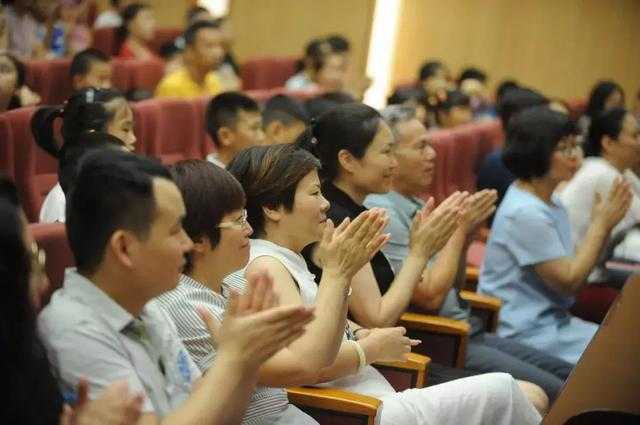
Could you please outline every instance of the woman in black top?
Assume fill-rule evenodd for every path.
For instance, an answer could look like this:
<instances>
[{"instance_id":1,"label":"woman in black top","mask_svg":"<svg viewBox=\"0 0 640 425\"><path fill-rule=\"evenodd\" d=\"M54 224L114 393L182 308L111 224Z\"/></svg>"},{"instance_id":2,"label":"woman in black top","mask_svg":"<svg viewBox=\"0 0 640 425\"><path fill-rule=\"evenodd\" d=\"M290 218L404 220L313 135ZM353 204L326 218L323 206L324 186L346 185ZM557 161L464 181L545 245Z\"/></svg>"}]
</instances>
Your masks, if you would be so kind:
<instances>
[{"instance_id":1,"label":"woman in black top","mask_svg":"<svg viewBox=\"0 0 640 425\"><path fill-rule=\"evenodd\" d=\"M393 152L394 142L391 130L376 110L365 105L353 103L342 105L320 117L315 125L300 137L299 144L315 153L321 160L322 193L331 204L328 215L336 225L347 217L352 219L366 209L363 205L365 197L372 193L383 193L391 190L391 181L396 162ZM411 233L410 252L399 271L395 274L383 253L376 254L370 263L358 272L352 281L352 293L349 305L349 313L357 323L367 328L393 326L408 307L415 293L422 291L428 293L433 280L426 264L445 244L456 228L458 213L465 198L465 194L456 194L434 210L432 200L416 215ZM430 370L430 385L475 374L461 369L454 369L432 363ZM303 253L311 271L319 280L322 270L318 268L315 247L309 246Z\"/></svg>"}]
</instances>

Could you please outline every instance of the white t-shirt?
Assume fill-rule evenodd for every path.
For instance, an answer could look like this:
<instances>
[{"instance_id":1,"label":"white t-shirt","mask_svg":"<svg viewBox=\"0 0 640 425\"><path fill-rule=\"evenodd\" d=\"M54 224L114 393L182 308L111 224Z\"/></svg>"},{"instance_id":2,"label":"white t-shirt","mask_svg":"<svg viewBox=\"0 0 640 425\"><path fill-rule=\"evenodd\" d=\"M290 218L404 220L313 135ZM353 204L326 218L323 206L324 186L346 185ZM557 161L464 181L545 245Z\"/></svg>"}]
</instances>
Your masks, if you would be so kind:
<instances>
[{"instance_id":1,"label":"white t-shirt","mask_svg":"<svg viewBox=\"0 0 640 425\"><path fill-rule=\"evenodd\" d=\"M584 238L591 222L591 214L597 192L605 202L614 180L622 174L606 160L600 157L588 157L571 181L564 187L559 196L567 211L571 222L573 243L577 246ZM633 199L628 213L612 231L612 238L620 233L628 230L640 221L640 185L631 171L627 170L624 174L625 178L632 183ZM636 261L640 261L640 239L631 231L615 252L617 257L619 253L625 258ZM592 274L590 281L596 277Z\"/></svg>"},{"instance_id":2,"label":"white t-shirt","mask_svg":"<svg viewBox=\"0 0 640 425\"><path fill-rule=\"evenodd\" d=\"M53 223L58 222L65 223L66 199L64 192L58 182L50 191L45 198L40 210L39 219L40 223Z\"/></svg>"}]
</instances>

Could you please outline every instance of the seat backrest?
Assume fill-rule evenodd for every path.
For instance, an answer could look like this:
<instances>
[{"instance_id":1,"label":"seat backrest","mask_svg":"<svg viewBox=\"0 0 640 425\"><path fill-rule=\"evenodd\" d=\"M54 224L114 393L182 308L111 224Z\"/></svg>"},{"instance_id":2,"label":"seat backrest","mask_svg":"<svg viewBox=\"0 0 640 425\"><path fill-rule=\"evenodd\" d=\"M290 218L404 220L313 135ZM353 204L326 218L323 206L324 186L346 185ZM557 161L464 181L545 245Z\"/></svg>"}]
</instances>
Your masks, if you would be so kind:
<instances>
[{"instance_id":1,"label":"seat backrest","mask_svg":"<svg viewBox=\"0 0 640 425\"><path fill-rule=\"evenodd\" d=\"M12 179L14 179L14 166L15 160L14 155L14 146L12 138L11 126L8 118L6 114L2 113L0 116L0 171Z\"/></svg>"},{"instance_id":2,"label":"seat backrest","mask_svg":"<svg viewBox=\"0 0 640 425\"><path fill-rule=\"evenodd\" d=\"M61 104L71 95L73 91L70 74L71 59L50 59L31 61L26 63L26 83L42 97L42 104Z\"/></svg>"},{"instance_id":3,"label":"seat backrest","mask_svg":"<svg viewBox=\"0 0 640 425\"><path fill-rule=\"evenodd\" d=\"M40 208L45 197L50 190L57 182L57 160L37 146L33 138L30 125L31 118L36 108L28 107L6 112L14 153L14 175L16 184L18 188L26 215L30 222L37 222Z\"/></svg>"},{"instance_id":4,"label":"seat backrest","mask_svg":"<svg viewBox=\"0 0 640 425\"><path fill-rule=\"evenodd\" d=\"M117 50L116 29L114 28L97 28L99 29L94 29L93 34L94 37L93 42L93 47L101 51L109 57L113 56L117 53L116 48Z\"/></svg>"},{"instance_id":5,"label":"seat backrest","mask_svg":"<svg viewBox=\"0 0 640 425\"><path fill-rule=\"evenodd\" d=\"M111 60L112 66L112 80L113 86L123 93L127 93L132 87L132 83L131 66L130 64L131 60L127 60L123 59L114 58Z\"/></svg>"},{"instance_id":6,"label":"seat backrest","mask_svg":"<svg viewBox=\"0 0 640 425\"><path fill-rule=\"evenodd\" d=\"M479 159L481 134L475 126L475 124L469 124L452 129L452 135L453 139L451 143L447 165L447 196L457 190L462 191L474 192L476 187L476 172L480 165Z\"/></svg>"},{"instance_id":7,"label":"seat backrest","mask_svg":"<svg viewBox=\"0 0 640 425\"><path fill-rule=\"evenodd\" d=\"M75 266L75 261L71 251L67 237L65 224L61 223L51 223L47 224L35 223L29 225L29 229L38 246L46 252L46 271L50 284L50 288L43 301L43 305L47 303L51 293L61 287L64 279L64 272L65 268Z\"/></svg>"},{"instance_id":8,"label":"seat backrest","mask_svg":"<svg viewBox=\"0 0 640 425\"><path fill-rule=\"evenodd\" d=\"M150 144L156 137L158 127L160 103L155 99L150 99L139 102L131 103L131 105L134 115L134 130L137 140L135 149L136 153L147 155L149 154Z\"/></svg>"},{"instance_id":9,"label":"seat backrest","mask_svg":"<svg viewBox=\"0 0 640 425\"><path fill-rule=\"evenodd\" d=\"M442 130L429 133L432 141L432 145L436 153L435 167L431 186L427 192L421 196L425 199L432 195L438 204L447 197L448 189L447 179L448 175L448 164L453 137L450 131Z\"/></svg>"},{"instance_id":10,"label":"seat backrest","mask_svg":"<svg viewBox=\"0 0 640 425\"><path fill-rule=\"evenodd\" d=\"M203 96L191 100L196 112L194 127L200 132L199 138L200 138L201 153L203 158L212 153L216 150L210 137L206 129L205 120L205 113L211 98L210 96Z\"/></svg>"},{"instance_id":11,"label":"seat backrest","mask_svg":"<svg viewBox=\"0 0 640 425\"><path fill-rule=\"evenodd\" d=\"M288 78L294 75L298 58L290 56L284 57L260 57L251 59L242 64L240 73L243 89L246 90L269 89L284 86Z\"/></svg>"},{"instance_id":12,"label":"seat backrest","mask_svg":"<svg viewBox=\"0 0 640 425\"><path fill-rule=\"evenodd\" d=\"M157 60L129 60L128 63L131 80L129 89L143 89L148 90L153 93L156 87L164 75L165 64L161 61Z\"/></svg>"},{"instance_id":13,"label":"seat backrest","mask_svg":"<svg viewBox=\"0 0 640 425\"><path fill-rule=\"evenodd\" d=\"M502 127L501 121L496 119L491 120L481 121L474 124L482 135L481 145L481 150L483 157L495 150L502 147L504 145L505 137L505 133Z\"/></svg>"},{"instance_id":14,"label":"seat backrest","mask_svg":"<svg viewBox=\"0 0 640 425\"><path fill-rule=\"evenodd\" d=\"M450 129L442 129L431 132L430 135L436 154L434 178L431 188L425 196L430 195L439 203L455 191L465 191L474 192L476 188L477 172L486 156L503 143L504 135L499 121L493 120L486 122L476 122Z\"/></svg>"},{"instance_id":15,"label":"seat backrest","mask_svg":"<svg viewBox=\"0 0 640 425\"><path fill-rule=\"evenodd\" d=\"M157 158L166 164L172 164L183 159L202 158L202 129L195 126L199 119L199 110L194 101L174 98L162 99L154 99L144 102L141 109L139 104L135 108L141 115L141 123L136 122L136 128L140 128L139 137L144 138L145 149L147 154Z\"/></svg>"}]
</instances>

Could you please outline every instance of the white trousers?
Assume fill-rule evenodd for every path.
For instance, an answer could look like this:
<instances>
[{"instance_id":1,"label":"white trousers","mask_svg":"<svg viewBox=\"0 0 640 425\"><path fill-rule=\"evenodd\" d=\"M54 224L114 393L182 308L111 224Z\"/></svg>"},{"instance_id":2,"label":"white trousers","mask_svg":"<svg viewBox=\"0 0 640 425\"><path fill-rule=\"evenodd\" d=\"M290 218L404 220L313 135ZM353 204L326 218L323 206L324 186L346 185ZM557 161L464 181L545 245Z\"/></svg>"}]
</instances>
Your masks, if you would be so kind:
<instances>
[{"instance_id":1,"label":"white trousers","mask_svg":"<svg viewBox=\"0 0 640 425\"><path fill-rule=\"evenodd\" d=\"M527 398L511 375L504 373L490 373L452 381L447 383L421 389L411 389L396 393L389 383L371 366L358 375L337 380L326 385L337 387L381 399L383 403L376 422L381 425L508 425L512 424L525 425L540 424L541 416Z\"/></svg>"}]
</instances>

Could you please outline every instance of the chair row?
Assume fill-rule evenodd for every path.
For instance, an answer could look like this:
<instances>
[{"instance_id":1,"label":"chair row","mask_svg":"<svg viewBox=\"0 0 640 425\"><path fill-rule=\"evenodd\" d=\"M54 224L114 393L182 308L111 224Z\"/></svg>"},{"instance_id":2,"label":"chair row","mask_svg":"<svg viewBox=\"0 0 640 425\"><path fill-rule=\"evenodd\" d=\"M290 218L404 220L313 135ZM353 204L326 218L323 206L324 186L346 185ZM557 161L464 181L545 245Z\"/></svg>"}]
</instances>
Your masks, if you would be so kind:
<instances>
[{"instance_id":1,"label":"chair row","mask_svg":"<svg viewBox=\"0 0 640 425\"><path fill-rule=\"evenodd\" d=\"M41 96L43 104L58 104L64 102L72 93L71 79L69 75L71 59L34 60L26 63L26 84ZM243 64L241 70L242 85L244 90L269 90L283 87L286 81L295 71L296 57L263 57L250 60ZM113 69L112 80L115 87L124 93L134 89L144 89L153 92L164 75L165 63L158 60L125 60L114 58L112 62Z\"/></svg>"},{"instance_id":2,"label":"chair row","mask_svg":"<svg viewBox=\"0 0 640 425\"><path fill-rule=\"evenodd\" d=\"M100 28L98 29L94 29L93 34L94 36L93 47L101 51L105 54L110 57L117 55L119 47L116 33L117 29L115 28ZM151 48L158 54L161 46L166 43L174 40L184 32L181 28L174 27L164 27L155 29L154 39L151 42Z\"/></svg>"},{"instance_id":3,"label":"chair row","mask_svg":"<svg viewBox=\"0 0 640 425\"><path fill-rule=\"evenodd\" d=\"M404 313L399 324L407 328L409 337L424 341L417 348L416 353L411 353L405 362L385 362L374 365L397 391L427 386L428 368L432 357L435 361L455 367L464 367L469 330L467 323L445 318L414 313ZM296 405L316 419L321 424L374 424L382 401L378 399L334 388L311 388L296 387L287 389L290 402ZM53 291L62 285L65 268L74 266L74 261L67 239L65 225L60 223L53 224L29 224L30 231L37 243L47 254L46 272L51 285L43 300L43 306L47 303ZM485 322L488 331L494 331L501 302L493 298L471 293L463 293L462 296L471 304L473 311L489 319Z\"/></svg>"},{"instance_id":4,"label":"chair row","mask_svg":"<svg viewBox=\"0 0 640 425\"><path fill-rule=\"evenodd\" d=\"M183 159L194 158L203 158L214 149L213 144L205 131L204 118L205 108L211 98L203 97L191 100L171 99L152 99L131 104L135 119L134 131L137 137L136 152L142 154L158 158L165 164L171 164ZM27 217L32 222L38 221L39 210L46 195L57 182L57 160L46 153L35 144L31 130L30 121L37 107L28 107L10 111L0 114L0 169L14 179L19 189ZM263 102L283 90L263 90L245 92L259 102ZM315 94L310 92L285 92L300 99L304 99Z\"/></svg>"},{"instance_id":5,"label":"chair row","mask_svg":"<svg viewBox=\"0 0 640 425\"><path fill-rule=\"evenodd\" d=\"M41 96L43 104L59 104L65 101L73 92L70 74L71 59L54 59L52 60L34 60L26 63L26 83ZM113 69L112 80L115 87L124 93L134 89L144 89L153 92L164 74L164 62L157 60L130 60L112 59L112 65Z\"/></svg>"}]
</instances>

